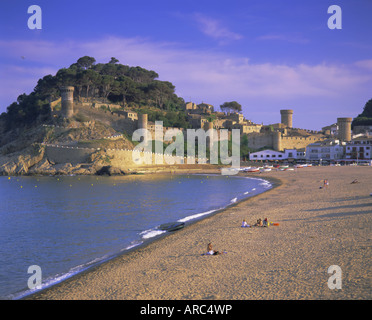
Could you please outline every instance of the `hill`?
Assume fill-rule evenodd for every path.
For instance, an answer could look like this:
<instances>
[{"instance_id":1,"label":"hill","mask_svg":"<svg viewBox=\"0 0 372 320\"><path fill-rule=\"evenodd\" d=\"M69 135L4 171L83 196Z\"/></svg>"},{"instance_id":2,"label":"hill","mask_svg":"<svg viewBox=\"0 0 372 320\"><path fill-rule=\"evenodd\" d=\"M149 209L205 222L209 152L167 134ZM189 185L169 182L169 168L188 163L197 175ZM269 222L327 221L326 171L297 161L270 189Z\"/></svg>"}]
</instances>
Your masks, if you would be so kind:
<instances>
[{"instance_id":1,"label":"hill","mask_svg":"<svg viewBox=\"0 0 372 320\"><path fill-rule=\"evenodd\" d=\"M363 109L363 112L353 119L352 126L353 129L355 125L356 126L372 126L372 99L370 99L365 105Z\"/></svg>"},{"instance_id":2,"label":"hill","mask_svg":"<svg viewBox=\"0 0 372 320\"><path fill-rule=\"evenodd\" d=\"M68 85L75 87L74 97L79 102L97 99L111 103L118 103L125 107L133 108L154 107L160 110L173 111L181 110L184 104L184 100L175 94L175 87L171 82L157 80L158 76L157 72L138 67L130 67L126 65L119 64L117 59L113 58L106 64L97 63L93 57L85 56L80 58L68 68L62 68L54 75L47 75L38 81L36 87L29 95L21 94L16 101L7 107L7 112L0 114L0 120L3 124L2 129L6 131L21 127L27 127L44 122L50 118L50 108L49 103L60 97L60 87Z\"/></svg>"},{"instance_id":3,"label":"hill","mask_svg":"<svg viewBox=\"0 0 372 320\"><path fill-rule=\"evenodd\" d=\"M29 95L23 94L7 108L7 112L0 114L0 175L25 174L93 174L98 172L105 166L110 165L110 160L104 150L131 150L134 146L126 134L131 132L131 123L126 123L124 118L104 108L94 108L86 106L97 101L109 104L113 103L122 107L132 109L139 113L148 113L150 122L152 118L163 119L166 125L182 127L187 125L184 113L180 111L184 105L184 100L175 94L175 88L170 82L157 80L158 76L156 72L137 67L131 67L119 64L117 59L113 58L106 64L96 63L94 58L86 56L79 59L68 68L62 68L54 75L48 75L39 80L33 91ZM91 148L95 150L86 160L85 164L79 163L62 165L52 162L46 151L49 146L77 148L63 151L68 154L77 149L83 150ZM71 119L65 119L52 110L50 103L60 98L60 87L66 85L75 86L74 103L78 106L77 111ZM123 127L129 127L129 131L123 131ZM123 169L115 171L123 174Z\"/></svg>"}]
</instances>

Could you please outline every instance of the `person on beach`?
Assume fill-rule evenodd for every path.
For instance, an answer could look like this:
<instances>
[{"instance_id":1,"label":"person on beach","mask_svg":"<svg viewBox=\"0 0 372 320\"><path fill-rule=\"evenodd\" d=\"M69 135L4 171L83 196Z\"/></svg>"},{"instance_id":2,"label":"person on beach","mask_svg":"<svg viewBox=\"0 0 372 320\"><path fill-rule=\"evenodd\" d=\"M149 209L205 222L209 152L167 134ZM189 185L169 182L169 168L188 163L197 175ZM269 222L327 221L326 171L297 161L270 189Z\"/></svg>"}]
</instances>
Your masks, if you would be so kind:
<instances>
[{"instance_id":1,"label":"person on beach","mask_svg":"<svg viewBox=\"0 0 372 320\"><path fill-rule=\"evenodd\" d=\"M323 184L325 185L323 186L324 188L328 187L329 183L327 179L325 179Z\"/></svg>"},{"instance_id":2,"label":"person on beach","mask_svg":"<svg viewBox=\"0 0 372 320\"><path fill-rule=\"evenodd\" d=\"M245 218L242 223L242 226L240 227L252 227L246 222Z\"/></svg>"},{"instance_id":3,"label":"person on beach","mask_svg":"<svg viewBox=\"0 0 372 320\"><path fill-rule=\"evenodd\" d=\"M212 247L212 244L210 243L208 243L207 250L207 255L218 255L222 253L218 251L214 251Z\"/></svg>"},{"instance_id":4,"label":"person on beach","mask_svg":"<svg viewBox=\"0 0 372 320\"><path fill-rule=\"evenodd\" d=\"M263 219L259 218L256 223L255 226L261 226L262 228L263 225L262 220Z\"/></svg>"}]
</instances>

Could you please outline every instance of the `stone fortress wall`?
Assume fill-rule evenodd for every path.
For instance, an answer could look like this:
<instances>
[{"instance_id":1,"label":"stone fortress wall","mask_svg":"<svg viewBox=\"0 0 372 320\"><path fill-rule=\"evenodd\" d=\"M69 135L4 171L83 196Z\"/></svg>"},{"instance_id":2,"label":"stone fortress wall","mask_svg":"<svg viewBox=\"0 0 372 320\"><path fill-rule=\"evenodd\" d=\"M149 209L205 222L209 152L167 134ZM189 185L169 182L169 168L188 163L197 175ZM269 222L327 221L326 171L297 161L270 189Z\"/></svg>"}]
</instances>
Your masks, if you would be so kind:
<instances>
[{"instance_id":1,"label":"stone fortress wall","mask_svg":"<svg viewBox=\"0 0 372 320\"><path fill-rule=\"evenodd\" d=\"M281 119L281 123L273 126L274 130L260 130L260 132L246 132L248 139L248 148L255 149L270 148L277 151L282 151L285 149L301 149L312 143L326 139L327 136L318 132L312 132L300 129L293 129L293 110L289 109L280 109ZM109 112L108 116L118 120L114 120L115 125L114 129L118 131L123 131L130 135L137 129L148 129L154 137L155 128L155 124L148 122L148 114L139 114L134 117L128 113L119 113L111 111L122 108L118 105L113 105L101 104L106 106ZM71 147L67 155L63 155L64 147L53 147L49 146L47 154L53 159L66 160L72 160L75 162L81 162L94 152ZM62 114L69 118L73 115L73 87L63 87L61 90ZM131 150L105 150L112 162L119 166L121 162L136 165L133 161ZM342 140L348 140L350 136L350 124L351 120L348 118L339 118L338 121L340 129L340 136ZM198 127L203 128L207 130L215 126L211 123L202 121ZM244 119L243 115L239 114L232 114L231 117L240 117L233 120L240 125ZM196 104L186 103L186 111L190 109L197 109ZM99 105L90 103L91 108L97 110L101 106ZM152 154L152 163L156 163L155 158L157 154ZM177 163L183 163L184 159L178 159ZM81 105L88 105L88 102L80 102ZM185 135L185 130L177 129ZM171 128L163 128L164 132ZM210 114L214 110L208 110ZM78 108L79 102L75 104ZM230 125L230 130L234 127ZM255 130L261 129L261 126Z\"/></svg>"},{"instance_id":2,"label":"stone fortress wall","mask_svg":"<svg viewBox=\"0 0 372 320\"><path fill-rule=\"evenodd\" d=\"M150 152L141 152L136 150L122 149L90 148L86 148L69 146L45 144L45 154L48 160L56 164L69 163L73 164L86 163L93 154L101 151L104 152L104 156L107 160L107 164L117 168L122 169L141 167L151 164L179 164L202 163L206 163L207 159L199 159L192 157L180 157Z\"/></svg>"}]
</instances>

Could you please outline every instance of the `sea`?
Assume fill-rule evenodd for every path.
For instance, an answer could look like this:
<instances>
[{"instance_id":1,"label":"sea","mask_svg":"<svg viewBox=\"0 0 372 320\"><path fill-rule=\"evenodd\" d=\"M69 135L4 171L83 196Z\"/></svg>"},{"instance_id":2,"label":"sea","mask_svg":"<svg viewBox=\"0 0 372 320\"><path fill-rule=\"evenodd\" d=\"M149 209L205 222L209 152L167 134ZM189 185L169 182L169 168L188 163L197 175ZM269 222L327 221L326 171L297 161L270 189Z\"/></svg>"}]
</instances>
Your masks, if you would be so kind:
<instances>
[{"instance_id":1,"label":"sea","mask_svg":"<svg viewBox=\"0 0 372 320\"><path fill-rule=\"evenodd\" d=\"M165 235L170 232L158 228L163 224L171 222L183 222L187 225L211 215L244 199L261 193L271 188L271 183L263 179L234 176L194 174L190 175L148 175L106 176L0 176L0 300L18 299L62 281L72 276Z\"/></svg>"}]
</instances>

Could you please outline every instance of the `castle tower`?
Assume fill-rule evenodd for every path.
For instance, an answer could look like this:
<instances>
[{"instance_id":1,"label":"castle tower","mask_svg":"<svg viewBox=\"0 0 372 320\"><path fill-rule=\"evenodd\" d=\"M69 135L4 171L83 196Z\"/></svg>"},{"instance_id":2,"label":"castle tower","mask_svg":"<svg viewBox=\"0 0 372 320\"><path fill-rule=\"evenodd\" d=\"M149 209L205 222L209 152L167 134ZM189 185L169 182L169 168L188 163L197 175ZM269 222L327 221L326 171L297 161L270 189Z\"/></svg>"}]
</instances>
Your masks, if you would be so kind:
<instances>
[{"instance_id":1,"label":"castle tower","mask_svg":"<svg viewBox=\"0 0 372 320\"><path fill-rule=\"evenodd\" d=\"M351 128L352 118L337 118L338 130L338 137L340 141L351 141Z\"/></svg>"},{"instance_id":2,"label":"castle tower","mask_svg":"<svg viewBox=\"0 0 372 320\"><path fill-rule=\"evenodd\" d=\"M61 96L61 112L63 117L70 118L73 116L73 105L74 107L73 101L73 97L74 87L72 86L65 86L60 88Z\"/></svg>"},{"instance_id":3,"label":"castle tower","mask_svg":"<svg viewBox=\"0 0 372 320\"><path fill-rule=\"evenodd\" d=\"M292 128L292 120L293 110L286 109L288 110L280 110L281 116L281 123L283 123L286 127L291 128Z\"/></svg>"},{"instance_id":4,"label":"castle tower","mask_svg":"<svg viewBox=\"0 0 372 320\"><path fill-rule=\"evenodd\" d=\"M147 129L148 119L148 114L138 114L138 129Z\"/></svg>"},{"instance_id":5,"label":"castle tower","mask_svg":"<svg viewBox=\"0 0 372 320\"><path fill-rule=\"evenodd\" d=\"M148 123L148 114L138 114L138 121L137 128L140 129L146 129L147 131ZM147 143L148 141L148 139L147 134L140 140Z\"/></svg>"},{"instance_id":6,"label":"castle tower","mask_svg":"<svg viewBox=\"0 0 372 320\"><path fill-rule=\"evenodd\" d=\"M273 145L273 149L276 151L282 151L281 137L282 139L281 132L279 131L274 131L273 133L272 131Z\"/></svg>"}]
</instances>

